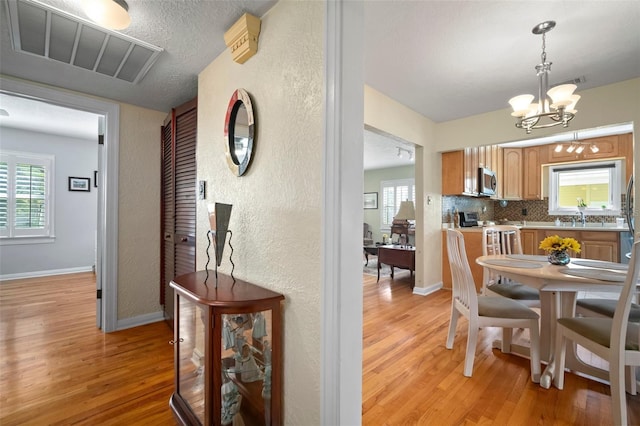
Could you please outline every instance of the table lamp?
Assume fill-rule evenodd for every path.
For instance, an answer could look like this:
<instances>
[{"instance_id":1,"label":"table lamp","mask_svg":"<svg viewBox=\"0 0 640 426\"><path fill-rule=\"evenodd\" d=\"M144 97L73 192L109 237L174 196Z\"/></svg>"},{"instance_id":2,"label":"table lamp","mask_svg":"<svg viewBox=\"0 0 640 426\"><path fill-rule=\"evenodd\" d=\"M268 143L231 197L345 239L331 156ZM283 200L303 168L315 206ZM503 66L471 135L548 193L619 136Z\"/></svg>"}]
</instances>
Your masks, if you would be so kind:
<instances>
[{"instance_id":1,"label":"table lamp","mask_svg":"<svg viewBox=\"0 0 640 426\"><path fill-rule=\"evenodd\" d=\"M409 220L415 220L415 210L413 201L406 200L402 202L398 211L393 221L392 232L399 233L402 239L402 234L406 235L406 240L407 246L409 239Z\"/></svg>"}]
</instances>

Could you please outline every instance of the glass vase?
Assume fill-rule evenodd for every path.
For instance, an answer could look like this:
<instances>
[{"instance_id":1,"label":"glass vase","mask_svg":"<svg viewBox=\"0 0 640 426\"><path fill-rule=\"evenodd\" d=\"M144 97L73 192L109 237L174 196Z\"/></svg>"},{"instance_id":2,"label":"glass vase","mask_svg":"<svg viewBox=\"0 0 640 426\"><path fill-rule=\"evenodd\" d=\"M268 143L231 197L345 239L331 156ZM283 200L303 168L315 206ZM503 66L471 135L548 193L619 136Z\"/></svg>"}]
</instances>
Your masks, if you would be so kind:
<instances>
[{"instance_id":1,"label":"glass vase","mask_svg":"<svg viewBox=\"0 0 640 426\"><path fill-rule=\"evenodd\" d=\"M567 265L570 261L570 257L566 250L562 250L564 251L551 251L548 256L548 259L549 263L556 265Z\"/></svg>"}]
</instances>

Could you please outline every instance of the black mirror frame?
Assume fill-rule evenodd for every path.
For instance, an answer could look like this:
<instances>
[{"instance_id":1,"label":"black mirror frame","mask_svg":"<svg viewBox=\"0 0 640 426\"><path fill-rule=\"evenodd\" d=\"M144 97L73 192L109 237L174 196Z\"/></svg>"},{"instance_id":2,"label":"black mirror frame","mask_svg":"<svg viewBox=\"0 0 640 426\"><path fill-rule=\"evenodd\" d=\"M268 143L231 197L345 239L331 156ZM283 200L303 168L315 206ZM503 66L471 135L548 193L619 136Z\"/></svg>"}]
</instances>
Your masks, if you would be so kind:
<instances>
[{"instance_id":1,"label":"black mirror frame","mask_svg":"<svg viewBox=\"0 0 640 426\"><path fill-rule=\"evenodd\" d=\"M255 137L255 122L252 104L249 94L243 89L237 89L230 99L227 110L224 129L225 143L225 151L227 163L231 171L238 176L244 175L250 165ZM231 153L235 148L234 134L235 132L235 124L238 110L244 104L248 118L248 142L246 155L242 159L238 159Z\"/></svg>"}]
</instances>

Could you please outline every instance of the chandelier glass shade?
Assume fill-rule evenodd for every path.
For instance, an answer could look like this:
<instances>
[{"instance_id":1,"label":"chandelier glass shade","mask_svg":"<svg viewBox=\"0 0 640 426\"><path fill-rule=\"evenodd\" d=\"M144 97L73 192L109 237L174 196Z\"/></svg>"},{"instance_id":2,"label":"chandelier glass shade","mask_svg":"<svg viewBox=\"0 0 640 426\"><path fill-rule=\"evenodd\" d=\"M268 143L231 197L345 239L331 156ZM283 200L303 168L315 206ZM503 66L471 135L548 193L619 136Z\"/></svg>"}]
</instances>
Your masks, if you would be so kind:
<instances>
[{"instance_id":1,"label":"chandelier glass shade","mask_svg":"<svg viewBox=\"0 0 640 426\"><path fill-rule=\"evenodd\" d=\"M538 101L534 102L535 96L530 94L519 95L510 99L509 103L513 109L512 116L517 118L516 127L524 129L529 135L532 129L539 129L561 125L566 128L577 112L575 108L580 96L574 93L577 85L571 84L564 84L549 88L548 78L552 62L547 62L546 55L546 33L555 27L555 21L546 21L533 28L532 32L537 35L542 34L542 46L541 63L535 67L539 85Z\"/></svg>"}]
</instances>

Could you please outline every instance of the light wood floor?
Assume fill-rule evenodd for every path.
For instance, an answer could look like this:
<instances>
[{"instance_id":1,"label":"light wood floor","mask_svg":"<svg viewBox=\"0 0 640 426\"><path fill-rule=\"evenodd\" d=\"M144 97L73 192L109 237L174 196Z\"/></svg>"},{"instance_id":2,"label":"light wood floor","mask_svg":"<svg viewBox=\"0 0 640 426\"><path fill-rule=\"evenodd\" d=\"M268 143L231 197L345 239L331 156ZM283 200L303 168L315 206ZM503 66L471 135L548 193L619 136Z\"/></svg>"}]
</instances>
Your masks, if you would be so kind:
<instances>
[{"instance_id":1,"label":"light wood floor","mask_svg":"<svg viewBox=\"0 0 640 426\"><path fill-rule=\"evenodd\" d=\"M173 336L167 324L159 323L105 335L95 328L95 288L92 274L76 274L56 277L0 282L0 425L175 425L167 403L173 388L173 351L168 342ZM450 293L445 290L426 297L412 295L405 272L398 272L395 281L383 277L377 285L375 277L364 275L363 425L457 425L461 424L508 425L611 425L609 387L568 373L563 391L545 390L529 381L529 361L489 348L497 332L491 328L481 331L473 377L465 378L462 374L466 334L464 321L460 321L454 350L444 348L448 322ZM640 397L627 397L630 424L640 424Z\"/></svg>"},{"instance_id":2,"label":"light wood floor","mask_svg":"<svg viewBox=\"0 0 640 426\"><path fill-rule=\"evenodd\" d=\"M565 377L565 389L561 391L554 388L546 390L530 381L529 360L491 349L491 342L500 336L499 329L485 328L480 332L472 379L462 375L466 341L466 320L459 321L453 350L446 350L445 345L450 309L450 292L443 290L425 297L412 295L408 282L408 272L396 275L396 281L382 280L376 286L376 277L364 276L363 425L371 425L608 425L612 424L609 386L568 373ZM629 424L640 424L640 396L627 396Z\"/></svg>"},{"instance_id":3,"label":"light wood floor","mask_svg":"<svg viewBox=\"0 0 640 426\"><path fill-rule=\"evenodd\" d=\"M92 273L0 282L0 424L4 426L17 425L175 425L168 403L173 387L173 351L168 342L172 337L172 330L163 322L104 335L95 325L95 281Z\"/></svg>"}]
</instances>

